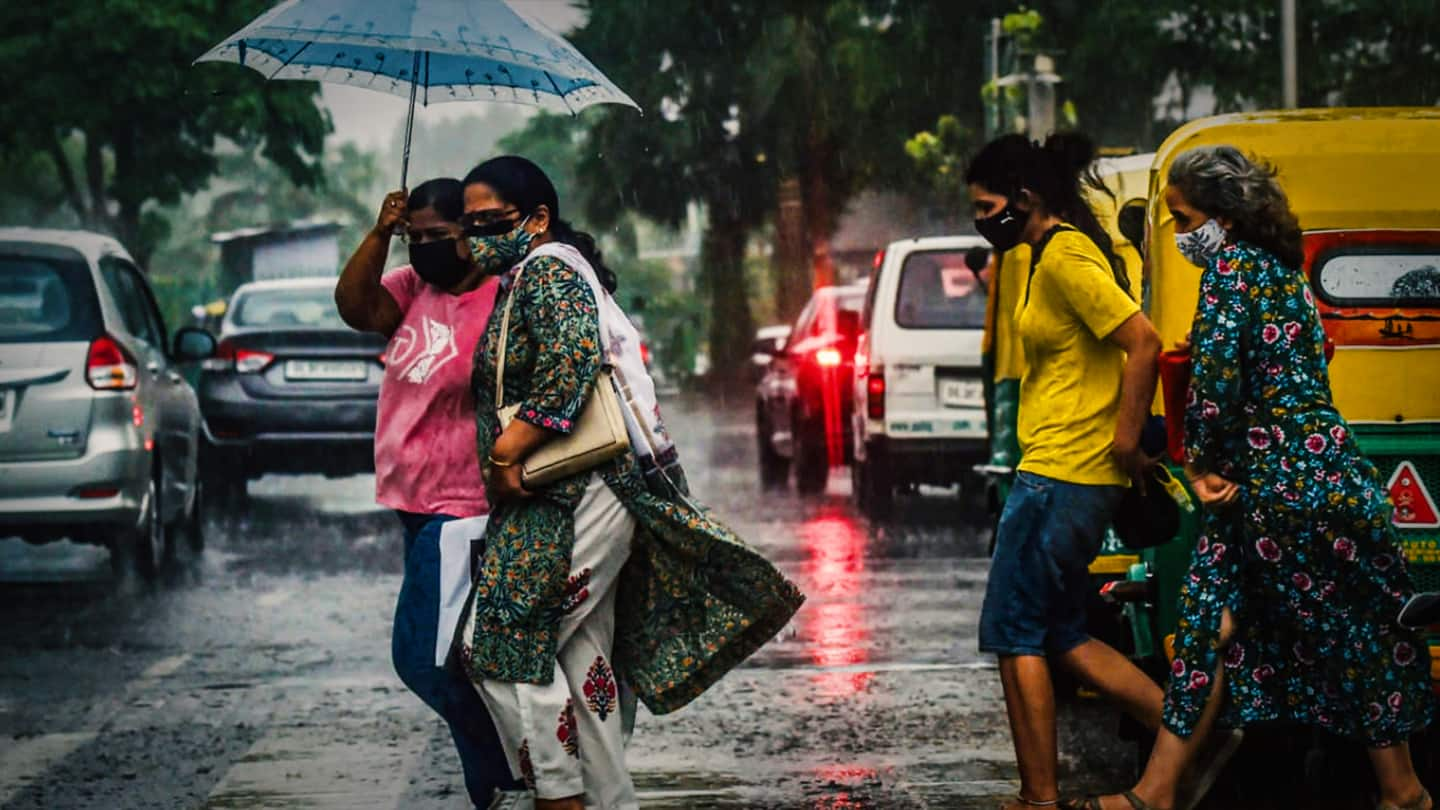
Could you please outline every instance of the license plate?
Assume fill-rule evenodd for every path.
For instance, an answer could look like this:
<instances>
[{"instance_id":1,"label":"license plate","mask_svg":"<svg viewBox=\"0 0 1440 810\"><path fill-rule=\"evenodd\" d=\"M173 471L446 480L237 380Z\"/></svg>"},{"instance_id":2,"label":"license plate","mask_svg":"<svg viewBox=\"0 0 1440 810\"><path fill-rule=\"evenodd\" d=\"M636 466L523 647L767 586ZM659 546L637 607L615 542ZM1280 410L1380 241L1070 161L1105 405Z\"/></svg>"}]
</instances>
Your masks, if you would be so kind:
<instances>
[{"instance_id":1,"label":"license plate","mask_svg":"<svg viewBox=\"0 0 1440 810\"><path fill-rule=\"evenodd\" d=\"M314 361L292 360L285 363L285 377L289 380L352 381L364 381L367 377L367 369L365 363L358 361Z\"/></svg>"},{"instance_id":2,"label":"license plate","mask_svg":"<svg viewBox=\"0 0 1440 810\"><path fill-rule=\"evenodd\" d=\"M0 390L0 433L9 432L13 423L13 406L15 399L15 391L6 389L8 390Z\"/></svg>"},{"instance_id":3,"label":"license plate","mask_svg":"<svg viewBox=\"0 0 1440 810\"><path fill-rule=\"evenodd\" d=\"M978 380L954 379L943 379L939 381L941 405L948 407L982 407L984 403L982 382Z\"/></svg>"}]
</instances>

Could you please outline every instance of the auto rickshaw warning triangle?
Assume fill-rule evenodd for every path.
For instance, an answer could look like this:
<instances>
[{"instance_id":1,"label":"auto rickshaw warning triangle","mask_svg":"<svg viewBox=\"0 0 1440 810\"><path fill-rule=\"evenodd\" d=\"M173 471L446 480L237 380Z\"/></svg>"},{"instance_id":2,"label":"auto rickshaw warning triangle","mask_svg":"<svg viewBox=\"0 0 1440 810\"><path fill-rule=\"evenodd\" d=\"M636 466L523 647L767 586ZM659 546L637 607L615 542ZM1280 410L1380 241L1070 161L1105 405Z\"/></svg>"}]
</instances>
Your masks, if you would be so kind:
<instances>
[{"instance_id":1,"label":"auto rickshaw warning triangle","mask_svg":"<svg viewBox=\"0 0 1440 810\"><path fill-rule=\"evenodd\" d=\"M1387 490L1395 509L1391 520L1395 526L1405 528L1440 528L1440 512L1412 462L1403 460L1396 468L1387 485Z\"/></svg>"}]
</instances>

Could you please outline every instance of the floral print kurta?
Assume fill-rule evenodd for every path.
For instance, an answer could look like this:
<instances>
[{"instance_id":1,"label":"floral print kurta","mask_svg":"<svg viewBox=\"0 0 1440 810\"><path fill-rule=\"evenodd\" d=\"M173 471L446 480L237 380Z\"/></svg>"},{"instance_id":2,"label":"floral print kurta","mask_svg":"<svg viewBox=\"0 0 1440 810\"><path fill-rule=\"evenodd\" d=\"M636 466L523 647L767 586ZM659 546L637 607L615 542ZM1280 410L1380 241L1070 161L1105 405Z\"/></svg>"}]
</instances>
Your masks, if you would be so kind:
<instances>
[{"instance_id":1,"label":"floral print kurta","mask_svg":"<svg viewBox=\"0 0 1440 810\"><path fill-rule=\"evenodd\" d=\"M644 484L632 454L596 469L638 522L633 551L617 586L615 670L654 713L663 713L685 705L780 631L804 599L796 587L702 508L653 494ZM461 657L472 678L548 684L553 675L560 617L587 594L572 583L570 563L574 540L574 513L592 473L588 472L541 488L533 499L497 504L488 525L484 560L476 579L471 609L477 611L474 637L461 640ZM506 276L488 327L477 348L473 384L477 402L478 458L487 459L501 430L496 413L495 384L502 313L508 296L515 295L508 338L503 406L520 405L517 418L561 434L570 433L603 364L596 300L584 277L558 259L546 255L529 262L514 289Z\"/></svg>"},{"instance_id":2,"label":"floral print kurta","mask_svg":"<svg viewBox=\"0 0 1440 810\"><path fill-rule=\"evenodd\" d=\"M1428 650L1419 636L1396 625L1397 613L1412 589L1381 481L1331 400L1321 323L1305 276L1268 253L1244 242L1226 245L1204 271L1191 335L1192 376L1185 418L1187 461L1196 469L1214 472L1241 485L1236 503L1206 513L1187 579L1180 590L1180 619L1164 716L1166 727L1184 737L1192 732L1211 691L1222 610L1228 606L1236 620L1236 636L1224 655L1226 701L1220 723L1233 726L1276 720L1314 725L1373 747L1397 744L1427 724L1431 709Z\"/></svg>"}]
</instances>

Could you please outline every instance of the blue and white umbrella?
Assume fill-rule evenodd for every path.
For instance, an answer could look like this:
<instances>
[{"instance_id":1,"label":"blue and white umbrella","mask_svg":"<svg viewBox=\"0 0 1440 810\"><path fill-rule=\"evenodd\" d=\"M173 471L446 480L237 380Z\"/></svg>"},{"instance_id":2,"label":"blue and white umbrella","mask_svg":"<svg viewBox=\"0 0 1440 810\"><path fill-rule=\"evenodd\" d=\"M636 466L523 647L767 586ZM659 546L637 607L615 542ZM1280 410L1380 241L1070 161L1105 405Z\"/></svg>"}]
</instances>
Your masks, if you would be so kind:
<instances>
[{"instance_id":1,"label":"blue and white umbrella","mask_svg":"<svg viewBox=\"0 0 1440 810\"><path fill-rule=\"evenodd\" d=\"M285 0L195 60L235 63L249 67L272 79L311 80L362 87L410 98L401 185L406 181L415 104L467 101L508 102L573 113L593 104L610 103L639 106L562 37L500 0Z\"/></svg>"}]
</instances>

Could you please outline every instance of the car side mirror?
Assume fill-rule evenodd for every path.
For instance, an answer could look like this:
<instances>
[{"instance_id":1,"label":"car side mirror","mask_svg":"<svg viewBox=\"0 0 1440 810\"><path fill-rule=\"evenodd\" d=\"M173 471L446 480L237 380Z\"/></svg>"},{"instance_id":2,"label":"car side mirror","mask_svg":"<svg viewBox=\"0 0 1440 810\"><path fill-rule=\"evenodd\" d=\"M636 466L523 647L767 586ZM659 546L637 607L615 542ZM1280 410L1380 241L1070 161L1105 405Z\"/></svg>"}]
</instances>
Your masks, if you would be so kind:
<instances>
[{"instance_id":1,"label":"car side mirror","mask_svg":"<svg viewBox=\"0 0 1440 810\"><path fill-rule=\"evenodd\" d=\"M990 261L991 251L988 247L975 246L966 251L964 258L965 265L978 277L988 266Z\"/></svg>"},{"instance_id":2,"label":"car side mirror","mask_svg":"<svg viewBox=\"0 0 1440 810\"><path fill-rule=\"evenodd\" d=\"M1147 205L1145 199L1135 198L1125 203L1117 214L1117 230L1143 255L1145 250L1144 241L1146 214Z\"/></svg>"},{"instance_id":3,"label":"car side mirror","mask_svg":"<svg viewBox=\"0 0 1440 810\"><path fill-rule=\"evenodd\" d=\"M218 345L214 337L207 331L193 327L185 327L176 332L173 344L173 357L180 362L197 362L212 357L215 353Z\"/></svg>"}]
</instances>

